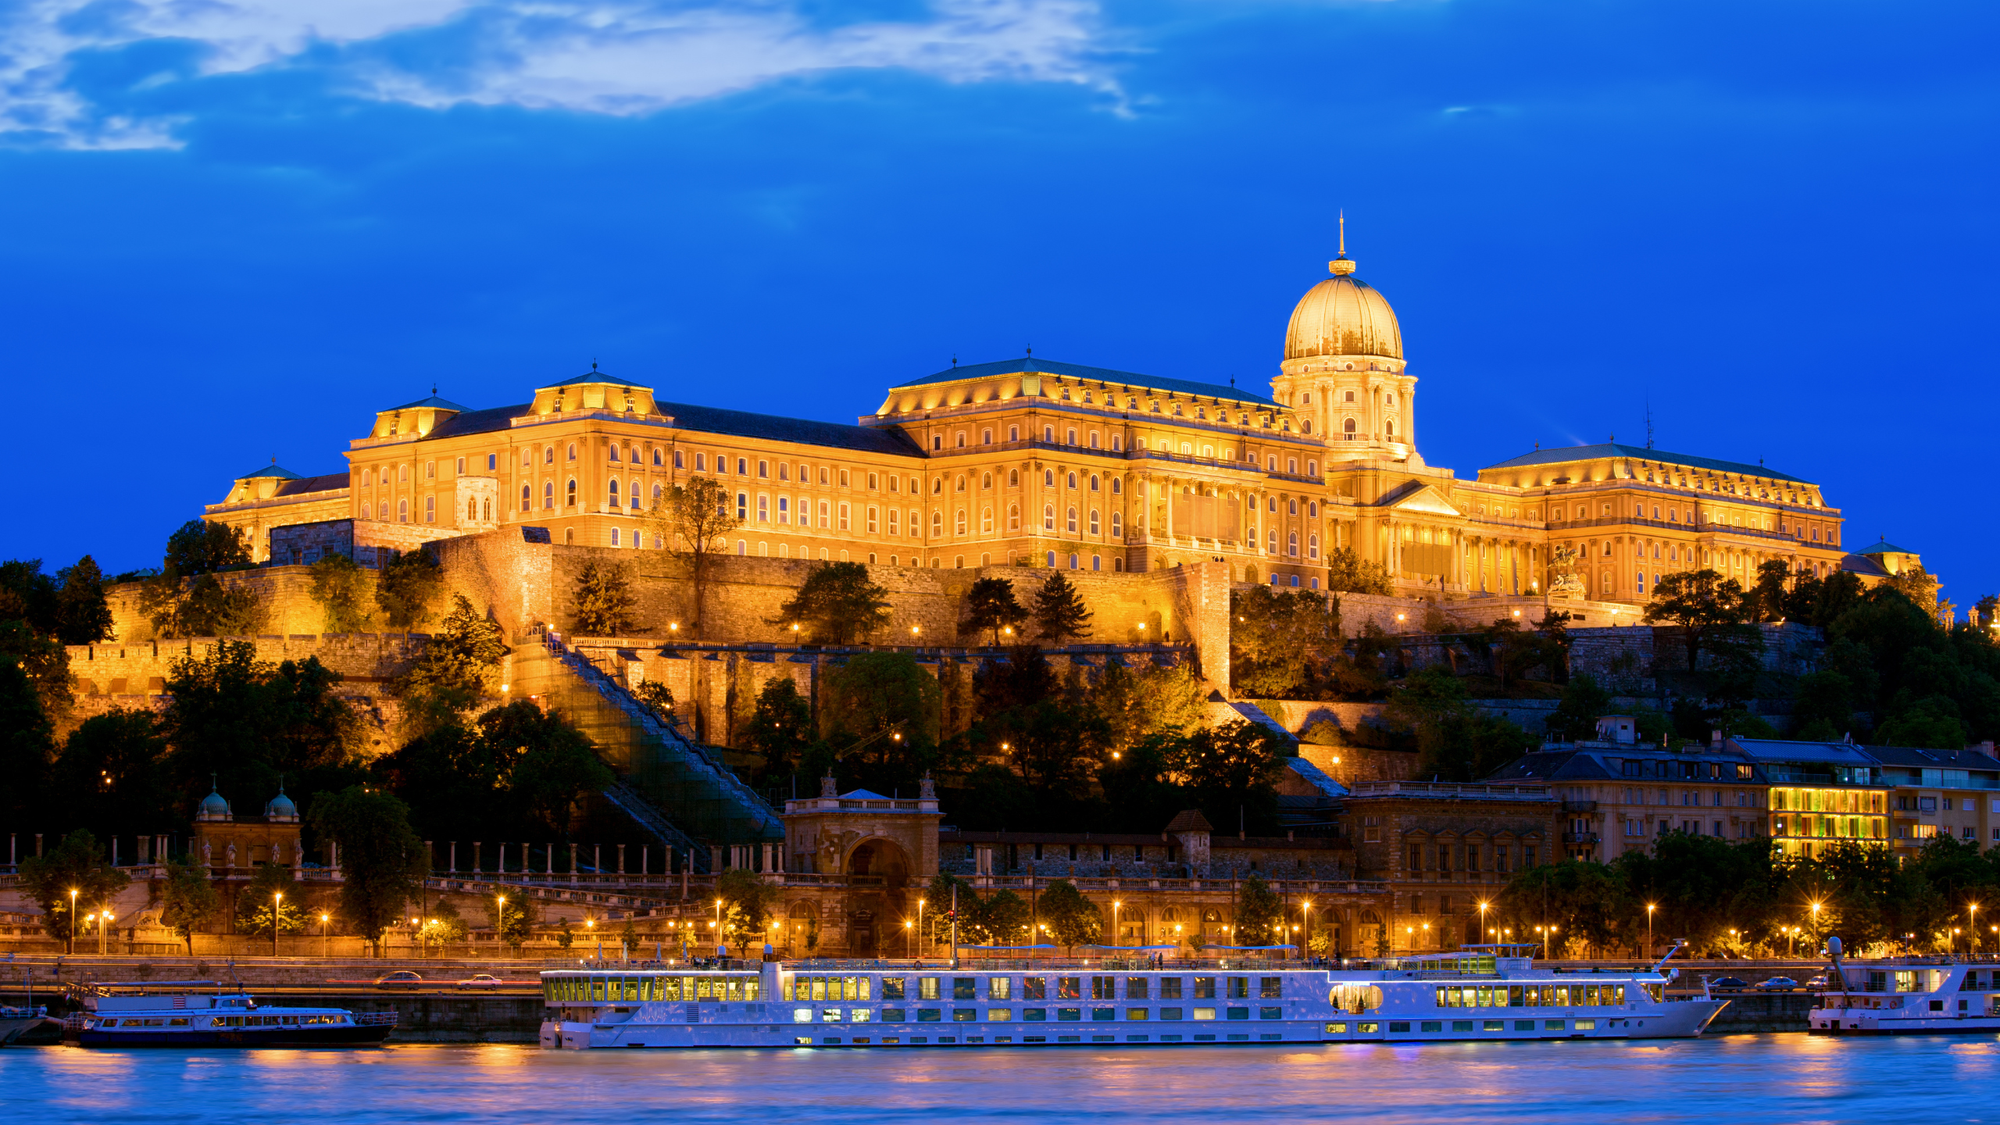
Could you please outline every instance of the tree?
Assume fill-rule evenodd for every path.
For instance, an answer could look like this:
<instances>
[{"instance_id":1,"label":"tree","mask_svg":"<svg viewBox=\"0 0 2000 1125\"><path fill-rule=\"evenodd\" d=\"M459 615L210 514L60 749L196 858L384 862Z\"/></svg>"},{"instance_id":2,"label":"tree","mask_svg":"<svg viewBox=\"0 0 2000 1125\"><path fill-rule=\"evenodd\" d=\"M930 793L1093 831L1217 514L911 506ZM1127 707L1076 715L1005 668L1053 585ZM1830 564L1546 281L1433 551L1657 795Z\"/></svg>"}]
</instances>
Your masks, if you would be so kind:
<instances>
[{"instance_id":1,"label":"tree","mask_svg":"<svg viewBox=\"0 0 2000 1125\"><path fill-rule=\"evenodd\" d=\"M405 679L404 690L439 691L469 701L487 695L502 660L509 652L498 623L479 613L464 594L454 594L450 610Z\"/></svg>"},{"instance_id":2,"label":"tree","mask_svg":"<svg viewBox=\"0 0 2000 1125\"><path fill-rule=\"evenodd\" d=\"M936 678L924 670L909 653L871 652L854 655L824 677L821 687L821 727L829 743L840 751L842 770L855 772L860 783L885 790L912 785L937 762L936 754L942 692Z\"/></svg>"},{"instance_id":3,"label":"tree","mask_svg":"<svg viewBox=\"0 0 2000 1125\"><path fill-rule=\"evenodd\" d=\"M1414 734L1421 757L1427 767L1437 763L1448 725L1471 714L1463 682L1443 668L1434 666L1414 672L1391 695L1384 712L1385 717Z\"/></svg>"},{"instance_id":4,"label":"tree","mask_svg":"<svg viewBox=\"0 0 2000 1125\"><path fill-rule=\"evenodd\" d=\"M1744 624L1748 613L1740 583L1711 569L1671 572L1659 579L1643 617L1645 623L1672 622L1685 630L1689 672L1696 670L1702 644L1719 631Z\"/></svg>"},{"instance_id":5,"label":"tree","mask_svg":"<svg viewBox=\"0 0 2000 1125\"><path fill-rule=\"evenodd\" d=\"M1258 874L1252 873L1238 888L1236 899L1234 934L1237 944L1250 946L1283 944L1283 906L1279 897Z\"/></svg>"},{"instance_id":6,"label":"tree","mask_svg":"<svg viewBox=\"0 0 2000 1125\"><path fill-rule=\"evenodd\" d=\"M102 844L86 829L73 830L45 854L27 859L19 864L19 884L26 897L41 908L43 929L52 939L68 942L75 931L72 911L97 911L130 882L129 877L108 864Z\"/></svg>"},{"instance_id":7,"label":"tree","mask_svg":"<svg viewBox=\"0 0 2000 1125\"><path fill-rule=\"evenodd\" d=\"M648 522L671 555L687 567L691 579L694 619L690 631L694 640L704 638L705 592L714 563L724 554L727 534L741 526L743 519L732 507L727 489L713 477L693 476L683 485L674 486L648 513Z\"/></svg>"},{"instance_id":8,"label":"tree","mask_svg":"<svg viewBox=\"0 0 2000 1125\"><path fill-rule=\"evenodd\" d=\"M67 645L93 644L112 637L113 618L104 593L104 576L91 555L84 555L77 563L58 572L59 589L55 597L55 632L58 642Z\"/></svg>"},{"instance_id":9,"label":"tree","mask_svg":"<svg viewBox=\"0 0 2000 1125\"><path fill-rule=\"evenodd\" d=\"M469 927L456 903L448 897L441 896L426 919L422 932L426 947L444 950L452 944L465 941L469 933Z\"/></svg>"},{"instance_id":10,"label":"tree","mask_svg":"<svg viewBox=\"0 0 2000 1125\"><path fill-rule=\"evenodd\" d=\"M166 765L182 807L191 808L216 780L235 793L270 794L289 777L295 798L306 799L319 787L342 787L356 780L355 751L359 742L360 720L351 707L334 692L341 675L322 666L315 657L273 665L255 659L255 647L248 642L221 641L203 655L176 660L165 689L171 701L161 721L170 749Z\"/></svg>"},{"instance_id":11,"label":"tree","mask_svg":"<svg viewBox=\"0 0 2000 1125\"><path fill-rule=\"evenodd\" d=\"M1062 801L1086 789L1105 754L1110 728L1096 708L1053 700L1047 700L1004 710L983 718L972 733L973 741L1009 758L1023 779L1045 801Z\"/></svg>"},{"instance_id":12,"label":"tree","mask_svg":"<svg viewBox=\"0 0 2000 1125\"><path fill-rule=\"evenodd\" d=\"M185 578L177 576L169 568L142 586L141 607L155 630L164 638L184 638L202 636L241 636L257 633L264 616L264 607L255 592L247 586L226 585L211 572Z\"/></svg>"},{"instance_id":13,"label":"tree","mask_svg":"<svg viewBox=\"0 0 2000 1125\"><path fill-rule=\"evenodd\" d=\"M165 767L167 747L158 721L151 711L117 709L87 719L70 733L51 771L51 789L56 805L70 810L74 821L108 834L167 832L177 829L185 819Z\"/></svg>"},{"instance_id":14,"label":"tree","mask_svg":"<svg viewBox=\"0 0 2000 1125\"><path fill-rule=\"evenodd\" d=\"M42 559L22 560L17 559L0 562L0 619L23 621L35 632L49 635L57 630L59 619L59 587L56 579L42 571Z\"/></svg>"},{"instance_id":15,"label":"tree","mask_svg":"<svg viewBox=\"0 0 2000 1125\"><path fill-rule=\"evenodd\" d=\"M161 922L181 939L192 957L192 936L203 929L220 910L219 896L205 871L197 863L169 861L162 893Z\"/></svg>"},{"instance_id":16,"label":"tree","mask_svg":"<svg viewBox=\"0 0 2000 1125\"><path fill-rule=\"evenodd\" d=\"M670 720L674 717L675 699L671 690L663 680L646 680L630 690L632 697L664 723Z\"/></svg>"},{"instance_id":17,"label":"tree","mask_svg":"<svg viewBox=\"0 0 2000 1125\"><path fill-rule=\"evenodd\" d=\"M756 708L750 721L749 742L764 758L764 775L768 778L791 771L799 752L813 740L814 734L810 704L790 677L776 677L767 682L758 694Z\"/></svg>"},{"instance_id":18,"label":"tree","mask_svg":"<svg viewBox=\"0 0 2000 1125\"><path fill-rule=\"evenodd\" d=\"M0 810L5 812L10 823L35 823L47 815L44 801L53 749L53 725L36 686L17 660L0 656L0 775L7 783L0 787Z\"/></svg>"},{"instance_id":19,"label":"tree","mask_svg":"<svg viewBox=\"0 0 2000 1125\"><path fill-rule=\"evenodd\" d=\"M368 626L369 612L363 600L364 581L360 567L344 554L326 553L308 568L311 579L310 596L323 610L326 633L342 634L362 632Z\"/></svg>"},{"instance_id":20,"label":"tree","mask_svg":"<svg viewBox=\"0 0 2000 1125\"><path fill-rule=\"evenodd\" d=\"M274 923L281 934L299 933L304 929L307 904L288 867L267 863L257 865L251 879L236 898L238 932L270 939Z\"/></svg>"},{"instance_id":21,"label":"tree","mask_svg":"<svg viewBox=\"0 0 2000 1125\"><path fill-rule=\"evenodd\" d=\"M1383 563L1363 560L1350 547L1335 547L1327 553L1328 577L1328 589L1333 592L1348 592L1384 596L1393 595L1393 586L1387 568Z\"/></svg>"},{"instance_id":22,"label":"tree","mask_svg":"<svg viewBox=\"0 0 2000 1125\"><path fill-rule=\"evenodd\" d=\"M886 626L891 618L886 588L873 583L865 564L850 562L820 562L812 568L794 597L782 606L777 615L766 622L786 628L796 623L816 643L847 645Z\"/></svg>"},{"instance_id":23,"label":"tree","mask_svg":"<svg viewBox=\"0 0 2000 1125\"><path fill-rule=\"evenodd\" d=\"M250 545L239 528L196 517L170 533L161 571L183 578L252 566L254 562Z\"/></svg>"},{"instance_id":24,"label":"tree","mask_svg":"<svg viewBox=\"0 0 2000 1125\"><path fill-rule=\"evenodd\" d=\"M1287 747L1281 734L1267 726L1236 719L1219 727L1203 728L1165 742L1169 766L1183 781L1211 823L1220 826L1236 821L1247 831L1254 828L1260 833L1276 830L1276 781L1283 771Z\"/></svg>"},{"instance_id":25,"label":"tree","mask_svg":"<svg viewBox=\"0 0 2000 1125\"><path fill-rule=\"evenodd\" d=\"M743 868L732 868L723 872L717 880L716 897L723 901L722 938L743 953L747 953L753 944L761 944L769 938L770 908L779 895L778 889L765 881L753 871Z\"/></svg>"},{"instance_id":26,"label":"tree","mask_svg":"<svg viewBox=\"0 0 2000 1125\"><path fill-rule=\"evenodd\" d=\"M1055 940L1073 954L1075 945L1094 943L1101 938L1103 921L1100 908L1086 897L1069 880L1055 880L1038 895L1037 914Z\"/></svg>"},{"instance_id":27,"label":"tree","mask_svg":"<svg viewBox=\"0 0 2000 1125\"><path fill-rule=\"evenodd\" d=\"M515 760L506 782L512 795L531 816L566 840L579 805L586 793L601 791L616 779L600 758L592 741L558 712L544 712L525 699L488 712L478 720L487 741Z\"/></svg>"},{"instance_id":28,"label":"tree","mask_svg":"<svg viewBox=\"0 0 2000 1125\"><path fill-rule=\"evenodd\" d=\"M1281 591L1262 585L1232 592L1230 644L1232 677L1243 692L1262 698L1312 698L1324 665L1345 655L1339 610L1336 600L1313 591Z\"/></svg>"},{"instance_id":29,"label":"tree","mask_svg":"<svg viewBox=\"0 0 2000 1125\"><path fill-rule=\"evenodd\" d=\"M974 636L982 632L989 632L993 646L1001 645L1000 635L1003 628L1014 630L1028 618L1027 610L1017 602L1012 582L1003 578L980 578L974 582L966 597L967 616L958 628L960 637Z\"/></svg>"},{"instance_id":30,"label":"tree","mask_svg":"<svg viewBox=\"0 0 2000 1125\"><path fill-rule=\"evenodd\" d=\"M407 633L430 621L432 605L444 588L442 567L426 548L396 554L380 571L375 596L388 628Z\"/></svg>"},{"instance_id":31,"label":"tree","mask_svg":"<svg viewBox=\"0 0 2000 1125\"><path fill-rule=\"evenodd\" d=\"M1106 722L1107 748L1122 754L1156 731L1185 731L1204 724L1206 712L1205 692L1190 663L1180 663L1165 668L1148 662L1134 669L1118 663L1107 666L1094 686L1089 700Z\"/></svg>"},{"instance_id":32,"label":"tree","mask_svg":"<svg viewBox=\"0 0 2000 1125\"><path fill-rule=\"evenodd\" d=\"M637 599L632 591L629 567L622 562L591 559L586 560L578 572L572 592L573 631L579 635L596 636L619 636L630 628Z\"/></svg>"},{"instance_id":33,"label":"tree","mask_svg":"<svg viewBox=\"0 0 2000 1125\"><path fill-rule=\"evenodd\" d=\"M1039 639L1059 644L1070 638L1084 639L1091 635L1090 623L1095 614L1086 609L1078 592L1061 571L1053 571L1034 596L1033 613Z\"/></svg>"},{"instance_id":34,"label":"tree","mask_svg":"<svg viewBox=\"0 0 2000 1125\"><path fill-rule=\"evenodd\" d=\"M1553 741L1566 742L1594 738L1598 719L1608 711L1611 701L1610 695L1591 674L1578 673L1569 680L1556 710L1544 722L1546 735Z\"/></svg>"},{"instance_id":35,"label":"tree","mask_svg":"<svg viewBox=\"0 0 2000 1125\"><path fill-rule=\"evenodd\" d=\"M536 911L534 899L525 893L513 896L489 895L483 901L489 925L493 927L498 938L516 952L531 938Z\"/></svg>"},{"instance_id":36,"label":"tree","mask_svg":"<svg viewBox=\"0 0 2000 1125\"><path fill-rule=\"evenodd\" d=\"M1746 613L1751 620L1761 622L1775 622L1785 619L1790 592L1788 588L1792 580L1791 565L1786 559L1770 559L1758 564L1756 581L1745 595Z\"/></svg>"},{"instance_id":37,"label":"tree","mask_svg":"<svg viewBox=\"0 0 2000 1125\"><path fill-rule=\"evenodd\" d=\"M73 689L75 678L70 669L67 650L49 636L35 631L29 623L21 620L0 620L0 660L15 664L32 684L44 714L54 721L68 715L74 703Z\"/></svg>"},{"instance_id":38,"label":"tree","mask_svg":"<svg viewBox=\"0 0 2000 1125\"><path fill-rule=\"evenodd\" d=\"M342 915L380 956L382 932L402 916L404 906L428 872L429 859L422 840L409 828L409 807L396 797L358 785L319 797L312 807L311 821L316 832L338 845L343 881L338 892Z\"/></svg>"}]
</instances>

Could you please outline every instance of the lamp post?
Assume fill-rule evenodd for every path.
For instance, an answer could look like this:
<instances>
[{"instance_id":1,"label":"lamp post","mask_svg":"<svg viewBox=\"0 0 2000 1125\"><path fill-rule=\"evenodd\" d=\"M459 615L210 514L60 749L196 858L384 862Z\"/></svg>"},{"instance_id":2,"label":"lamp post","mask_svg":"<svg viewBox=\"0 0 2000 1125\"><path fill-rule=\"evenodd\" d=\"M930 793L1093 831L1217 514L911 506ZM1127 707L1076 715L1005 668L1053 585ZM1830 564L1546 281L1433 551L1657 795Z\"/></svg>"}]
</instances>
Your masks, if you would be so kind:
<instances>
[{"instance_id":1,"label":"lamp post","mask_svg":"<svg viewBox=\"0 0 2000 1125\"><path fill-rule=\"evenodd\" d=\"M1651 955L1654 950L1653 933L1653 919L1658 904L1652 903L1647 903L1647 956Z\"/></svg>"},{"instance_id":2,"label":"lamp post","mask_svg":"<svg viewBox=\"0 0 2000 1125\"><path fill-rule=\"evenodd\" d=\"M924 897L920 897L918 902L917 929L923 929L923 919L924 911L927 901Z\"/></svg>"},{"instance_id":3,"label":"lamp post","mask_svg":"<svg viewBox=\"0 0 2000 1125\"><path fill-rule=\"evenodd\" d=\"M1480 931L1482 938L1488 938L1491 936L1485 924L1487 913L1491 905L1489 901L1482 900L1477 904L1480 917Z\"/></svg>"},{"instance_id":4,"label":"lamp post","mask_svg":"<svg viewBox=\"0 0 2000 1125\"><path fill-rule=\"evenodd\" d=\"M107 951L106 946L108 923L113 917L112 913L107 906L101 909L98 915L97 922L100 940L100 956L105 955Z\"/></svg>"},{"instance_id":5,"label":"lamp post","mask_svg":"<svg viewBox=\"0 0 2000 1125\"><path fill-rule=\"evenodd\" d=\"M324 960L330 958L330 940L328 936L328 925L330 918L329 913L323 912L321 917L323 946L322 955Z\"/></svg>"},{"instance_id":6,"label":"lamp post","mask_svg":"<svg viewBox=\"0 0 2000 1125\"><path fill-rule=\"evenodd\" d=\"M1979 904L1975 902L1968 905L1969 915L1968 930L1972 944L1972 951L1975 955L1978 951L1977 924L1976 914L1979 908Z\"/></svg>"},{"instance_id":7,"label":"lamp post","mask_svg":"<svg viewBox=\"0 0 2000 1125\"><path fill-rule=\"evenodd\" d=\"M721 897L714 900L715 912L715 919L712 926L716 931L715 936L718 942L722 939L721 920L721 914L724 901Z\"/></svg>"},{"instance_id":8,"label":"lamp post","mask_svg":"<svg viewBox=\"0 0 2000 1125\"><path fill-rule=\"evenodd\" d=\"M274 891L273 916L273 954L274 958L279 956L278 936L281 922L281 904L283 895L282 891Z\"/></svg>"},{"instance_id":9,"label":"lamp post","mask_svg":"<svg viewBox=\"0 0 2000 1125\"><path fill-rule=\"evenodd\" d=\"M505 946L506 919L505 908L506 899L504 895L497 895L497 916L496 935L500 940L502 945Z\"/></svg>"},{"instance_id":10,"label":"lamp post","mask_svg":"<svg viewBox=\"0 0 2000 1125\"><path fill-rule=\"evenodd\" d=\"M913 921L905 918L904 925L906 936L906 958L912 958L914 925Z\"/></svg>"},{"instance_id":11,"label":"lamp post","mask_svg":"<svg viewBox=\"0 0 2000 1125\"><path fill-rule=\"evenodd\" d=\"M1120 912L1122 907L1122 901L1114 899L1114 921L1113 946L1122 946L1122 931L1119 925Z\"/></svg>"},{"instance_id":12,"label":"lamp post","mask_svg":"<svg viewBox=\"0 0 2000 1125\"><path fill-rule=\"evenodd\" d=\"M1301 951L1302 955L1310 956L1311 943L1310 910L1312 905L1310 899L1301 901L1302 920L1304 925L1304 947Z\"/></svg>"},{"instance_id":13,"label":"lamp post","mask_svg":"<svg viewBox=\"0 0 2000 1125\"><path fill-rule=\"evenodd\" d=\"M73 956L76 932L76 914L77 900L79 893L79 889L73 888L70 890L71 906L70 915L71 921L68 953Z\"/></svg>"}]
</instances>

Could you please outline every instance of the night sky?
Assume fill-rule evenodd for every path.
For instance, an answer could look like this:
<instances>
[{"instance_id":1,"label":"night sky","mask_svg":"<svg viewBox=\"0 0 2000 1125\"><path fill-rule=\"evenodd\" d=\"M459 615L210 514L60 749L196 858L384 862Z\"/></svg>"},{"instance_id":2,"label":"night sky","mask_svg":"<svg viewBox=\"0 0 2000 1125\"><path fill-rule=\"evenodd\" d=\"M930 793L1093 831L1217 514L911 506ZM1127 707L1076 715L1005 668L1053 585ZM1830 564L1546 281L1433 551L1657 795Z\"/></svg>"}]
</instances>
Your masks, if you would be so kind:
<instances>
[{"instance_id":1,"label":"night sky","mask_svg":"<svg viewBox=\"0 0 2000 1125\"><path fill-rule=\"evenodd\" d=\"M599 365L668 399L850 422L880 404L885 387L961 362L1035 355L1187 379L1268 384L1293 302L1324 275L1344 208L1352 258L1397 309L1418 390L1417 442L1426 460L1464 476L1533 447L1617 439L1669 450L1756 463L1821 483L1856 549L1882 536L1922 555L1961 608L2000 586L2000 533L1991 517L2000 10L1989 4L1631 0L1129 3L1046 0L824 3L388 0L215 3L51 0L0 7L0 360L16 423L0 457L19 501L0 532L0 554L66 563L89 551L110 571L158 563L165 535L270 458L301 475L335 471L376 410L438 392L473 407L512 403Z\"/></svg>"}]
</instances>

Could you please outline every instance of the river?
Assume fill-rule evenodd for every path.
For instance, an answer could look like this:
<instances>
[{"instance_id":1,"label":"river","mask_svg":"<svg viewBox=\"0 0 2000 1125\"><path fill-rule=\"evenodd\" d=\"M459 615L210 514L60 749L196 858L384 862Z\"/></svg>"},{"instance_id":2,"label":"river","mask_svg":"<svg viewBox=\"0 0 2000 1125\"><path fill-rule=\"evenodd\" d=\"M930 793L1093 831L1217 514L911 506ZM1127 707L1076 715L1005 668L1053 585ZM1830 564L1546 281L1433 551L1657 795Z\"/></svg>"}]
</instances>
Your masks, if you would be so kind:
<instances>
[{"instance_id":1,"label":"river","mask_svg":"<svg viewBox=\"0 0 2000 1125\"><path fill-rule=\"evenodd\" d=\"M1037 1123L1315 1122L1756 1123L1878 1122L1887 1125L2000 1121L2000 1037L1835 1040L1792 1034L1727 1036L1693 1041L1499 1043L1293 1048L1022 1049L546 1052L517 1046L406 1046L354 1051L122 1051L45 1048L0 1049L0 1102L14 1119L43 1121L416 1122L730 1122L766 1125L795 1122Z\"/></svg>"}]
</instances>

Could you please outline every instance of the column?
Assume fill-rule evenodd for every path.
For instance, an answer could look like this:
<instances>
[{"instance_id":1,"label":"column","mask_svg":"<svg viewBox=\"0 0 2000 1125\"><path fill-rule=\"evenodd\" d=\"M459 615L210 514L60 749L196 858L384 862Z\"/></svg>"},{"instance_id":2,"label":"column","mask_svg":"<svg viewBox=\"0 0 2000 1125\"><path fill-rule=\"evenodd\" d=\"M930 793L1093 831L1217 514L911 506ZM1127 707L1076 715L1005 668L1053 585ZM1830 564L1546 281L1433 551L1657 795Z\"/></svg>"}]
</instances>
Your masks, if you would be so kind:
<instances>
[{"instance_id":1,"label":"column","mask_svg":"<svg viewBox=\"0 0 2000 1125\"><path fill-rule=\"evenodd\" d=\"M625 853L626 845L622 843L617 845L617 873L621 875L625 874Z\"/></svg>"}]
</instances>

